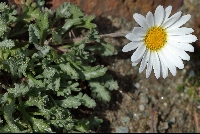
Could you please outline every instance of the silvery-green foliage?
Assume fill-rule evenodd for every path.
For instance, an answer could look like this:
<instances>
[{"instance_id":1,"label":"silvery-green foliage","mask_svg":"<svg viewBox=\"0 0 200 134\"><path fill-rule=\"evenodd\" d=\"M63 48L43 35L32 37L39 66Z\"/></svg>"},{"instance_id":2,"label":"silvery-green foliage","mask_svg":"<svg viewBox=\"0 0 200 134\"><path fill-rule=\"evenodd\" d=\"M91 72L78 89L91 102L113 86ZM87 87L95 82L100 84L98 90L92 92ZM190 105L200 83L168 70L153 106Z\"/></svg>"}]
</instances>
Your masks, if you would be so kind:
<instances>
[{"instance_id":1,"label":"silvery-green foliage","mask_svg":"<svg viewBox=\"0 0 200 134\"><path fill-rule=\"evenodd\" d=\"M79 112L80 106L89 108L93 108L97 105L95 99L105 102L110 100L110 95L109 91L118 89L118 84L107 72L108 68L95 62L96 60L93 53L99 54L101 56L106 56L115 54L114 49L111 45L100 40L98 33L95 29L96 25L92 21L96 16L90 16L86 17L82 11L75 5L69 3L65 3L59 7L54 11L44 7L44 0L35 1L25 0L20 13L16 11L14 6L10 6L5 3L0 3L0 117L0 132L10 132L15 133L22 132L26 133L39 132L87 132L97 129L103 120L93 116L76 119L76 114L71 111L75 110ZM87 34L84 39L77 42L65 43L65 39L70 37L67 36L71 30L77 30L78 28L88 30ZM96 43L91 46L86 44L91 41Z\"/></svg>"}]
</instances>

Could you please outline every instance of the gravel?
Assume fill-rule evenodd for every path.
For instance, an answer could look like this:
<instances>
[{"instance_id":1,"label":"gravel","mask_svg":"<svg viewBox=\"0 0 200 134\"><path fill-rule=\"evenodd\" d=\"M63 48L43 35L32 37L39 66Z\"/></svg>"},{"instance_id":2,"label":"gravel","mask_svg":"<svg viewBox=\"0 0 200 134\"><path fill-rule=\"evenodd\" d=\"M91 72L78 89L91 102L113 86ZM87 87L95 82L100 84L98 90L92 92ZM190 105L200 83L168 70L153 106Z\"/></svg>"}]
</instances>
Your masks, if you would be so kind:
<instances>
[{"instance_id":1,"label":"gravel","mask_svg":"<svg viewBox=\"0 0 200 134\"><path fill-rule=\"evenodd\" d=\"M188 93L193 85L188 82L188 78L196 76L196 72L195 67L197 63L199 68L199 62L192 60L188 61L184 61L185 68L181 70L177 68L177 75L173 77L169 71L169 76L165 79L162 78L156 79L153 72L151 74L149 78L145 78L145 70L140 75L138 64L136 67L132 67L130 60L130 58L133 52L129 52L125 53L121 52L122 47L128 43L129 41L123 37L118 38L105 38L105 41L109 42L115 46L119 49L119 53L114 56L109 56L102 59L102 64L104 64L109 68L109 72L114 76L114 79L118 81L119 86L119 90L111 92L111 101L108 103L100 105L94 109L94 114L102 118L104 122L99 129L99 132L106 133L145 133L150 132L151 126L153 124L154 132L161 133L177 133L196 132L195 128L194 115L194 111L196 111L199 123L200 119L200 104L195 101ZM113 18L109 16L108 21L116 20L112 23L121 23L119 29L112 30L99 24L102 22L98 22L98 31L101 33L105 33L122 31L127 30L132 30L132 28L137 25L134 20L130 22L119 18ZM187 1L180 10L185 14L189 13L193 16L196 16L197 12L190 9L192 6L195 7L200 6L200 2L194 1ZM178 86L185 83L187 84L183 87L182 92L178 91ZM185 26L190 27L194 27L192 20ZM157 109L153 110L155 106L158 101ZM152 119L155 123L151 124ZM151 117L154 112L154 118ZM191 5L187 4L191 2ZM110 105L107 108L106 105ZM197 13L200 14L200 11ZM106 16L102 16L106 18ZM192 54L188 53L190 55Z\"/></svg>"}]
</instances>

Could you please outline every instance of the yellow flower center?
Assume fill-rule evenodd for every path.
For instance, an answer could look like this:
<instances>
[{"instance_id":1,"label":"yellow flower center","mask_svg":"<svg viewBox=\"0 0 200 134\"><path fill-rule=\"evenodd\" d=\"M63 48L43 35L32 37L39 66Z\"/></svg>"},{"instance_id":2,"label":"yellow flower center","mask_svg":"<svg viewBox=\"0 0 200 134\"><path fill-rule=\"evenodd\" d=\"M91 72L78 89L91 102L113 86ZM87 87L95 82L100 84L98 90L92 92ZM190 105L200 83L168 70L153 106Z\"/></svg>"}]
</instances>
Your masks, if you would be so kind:
<instances>
[{"instance_id":1,"label":"yellow flower center","mask_svg":"<svg viewBox=\"0 0 200 134\"><path fill-rule=\"evenodd\" d=\"M165 44L166 42L167 36L166 32L163 28L159 27L153 27L149 29L145 37L144 41L148 49L154 51L160 50Z\"/></svg>"}]
</instances>

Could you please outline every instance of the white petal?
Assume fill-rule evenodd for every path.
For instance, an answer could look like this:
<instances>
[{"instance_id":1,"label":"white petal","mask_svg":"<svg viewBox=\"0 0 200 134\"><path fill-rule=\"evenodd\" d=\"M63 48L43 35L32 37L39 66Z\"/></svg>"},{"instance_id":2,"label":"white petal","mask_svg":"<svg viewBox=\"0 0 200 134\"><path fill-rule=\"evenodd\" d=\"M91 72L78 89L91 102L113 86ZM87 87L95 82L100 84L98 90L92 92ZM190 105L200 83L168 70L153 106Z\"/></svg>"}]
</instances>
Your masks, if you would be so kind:
<instances>
[{"instance_id":1,"label":"white petal","mask_svg":"<svg viewBox=\"0 0 200 134\"><path fill-rule=\"evenodd\" d=\"M164 79L168 76L168 68L165 62L165 60L160 52L158 54L160 61L161 69L162 75Z\"/></svg>"},{"instance_id":2,"label":"white petal","mask_svg":"<svg viewBox=\"0 0 200 134\"><path fill-rule=\"evenodd\" d=\"M176 52L181 59L189 61L190 60L190 56L185 51L182 50L178 50L178 48L175 49L174 50L176 50ZM178 51L177 50L178 50Z\"/></svg>"},{"instance_id":3,"label":"white petal","mask_svg":"<svg viewBox=\"0 0 200 134\"><path fill-rule=\"evenodd\" d=\"M131 61L134 62L141 58L143 55L146 49L146 46L144 45L140 45L136 50L131 57Z\"/></svg>"},{"instance_id":4,"label":"white petal","mask_svg":"<svg viewBox=\"0 0 200 134\"><path fill-rule=\"evenodd\" d=\"M133 34L140 36L145 36L147 31L144 29L140 27L135 27L133 30Z\"/></svg>"},{"instance_id":5,"label":"white petal","mask_svg":"<svg viewBox=\"0 0 200 134\"><path fill-rule=\"evenodd\" d=\"M128 40L132 41L133 37L134 39L134 34L133 33L129 33L125 36Z\"/></svg>"},{"instance_id":6,"label":"white petal","mask_svg":"<svg viewBox=\"0 0 200 134\"><path fill-rule=\"evenodd\" d=\"M153 61L153 67L155 75L157 79L160 77L160 63L159 58L157 54L157 52L152 52L152 56L154 60Z\"/></svg>"},{"instance_id":7,"label":"white petal","mask_svg":"<svg viewBox=\"0 0 200 134\"><path fill-rule=\"evenodd\" d=\"M147 64L146 74L146 78L148 78L150 76L152 69L153 63L153 59L152 52L150 50L150 55L149 60Z\"/></svg>"},{"instance_id":8,"label":"white petal","mask_svg":"<svg viewBox=\"0 0 200 134\"><path fill-rule=\"evenodd\" d=\"M164 51L162 52L167 52L167 54L166 54L175 66L179 68L179 69L183 69L184 67L183 61L181 59L171 48L170 45L166 44L165 49L168 51Z\"/></svg>"},{"instance_id":9,"label":"white petal","mask_svg":"<svg viewBox=\"0 0 200 134\"><path fill-rule=\"evenodd\" d=\"M161 57L162 55L164 60L166 64L166 65L169 69L173 76L177 75L176 74L176 68L174 64L173 64L169 58L164 52L165 51L167 51L163 49L159 52Z\"/></svg>"},{"instance_id":10,"label":"white petal","mask_svg":"<svg viewBox=\"0 0 200 134\"><path fill-rule=\"evenodd\" d=\"M129 33L125 36L128 40L133 41L140 41L144 39L143 37L139 36L136 35L132 33Z\"/></svg>"},{"instance_id":11,"label":"white petal","mask_svg":"<svg viewBox=\"0 0 200 134\"><path fill-rule=\"evenodd\" d=\"M169 27L169 29L172 29L177 28L181 26L187 22L191 17L191 15L189 14L182 16L179 20Z\"/></svg>"},{"instance_id":12,"label":"white petal","mask_svg":"<svg viewBox=\"0 0 200 134\"><path fill-rule=\"evenodd\" d=\"M170 41L168 41L169 44L174 46L175 47L185 51L194 52L194 48L191 44L185 43L181 43Z\"/></svg>"},{"instance_id":13,"label":"white petal","mask_svg":"<svg viewBox=\"0 0 200 134\"><path fill-rule=\"evenodd\" d=\"M177 48L171 45L167 46L172 49L176 55L178 55L181 59L189 61L190 60L190 56L183 50Z\"/></svg>"},{"instance_id":14,"label":"white petal","mask_svg":"<svg viewBox=\"0 0 200 134\"><path fill-rule=\"evenodd\" d=\"M140 65L139 72L140 73L143 71L146 66L146 65L150 58L149 59L150 53L150 52L147 48L146 50L141 63Z\"/></svg>"},{"instance_id":15,"label":"white petal","mask_svg":"<svg viewBox=\"0 0 200 134\"><path fill-rule=\"evenodd\" d=\"M131 42L129 43L123 47L122 51L125 52L127 52L135 49L141 45L143 45L143 42Z\"/></svg>"},{"instance_id":16,"label":"white petal","mask_svg":"<svg viewBox=\"0 0 200 134\"><path fill-rule=\"evenodd\" d=\"M133 17L138 24L146 30L148 29L148 27L145 17L140 14L136 13L133 15Z\"/></svg>"},{"instance_id":17,"label":"white petal","mask_svg":"<svg viewBox=\"0 0 200 134\"><path fill-rule=\"evenodd\" d=\"M160 26L163 21L164 17L164 10L163 6L160 6L160 5L156 8L154 16L155 22L155 26Z\"/></svg>"},{"instance_id":18,"label":"white petal","mask_svg":"<svg viewBox=\"0 0 200 134\"><path fill-rule=\"evenodd\" d=\"M183 27L180 28L171 29L171 30L166 29L168 35L184 35L189 34L195 31L191 28Z\"/></svg>"},{"instance_id":19,"label":"white petal","mask_svg":"<svg viewBox=\"0 0 200 134\"><path fill-rule=\"evenodd\" d=\"M187 35L175 36L169 35L168 38L168 40L176 42L180 42L191 43L196 41L197 39L197 37L193 35L189 34L191 35Z\"/></svg>"},{"instance_id":20,"label":"white petal","mask_svg":"<svg viewBox=\"0 0 200 134\"><path fill-rule=\"evenodd\" d=\"M170 14L171 14L172 6L168 6L165 10L165 15L164 19L163 24L167 21Z\"/></svg>"},{"instance_id":21,"label":"white petal","mask_svg":"<svg viewBox=\"0 0 200 134\"><path fill-rule=\"evenodd\" d=\"M149 28L154 26L154 18L152 12L148 12L146 16L146 18L147 24Z\"/></svg>"},{"instance_id":22,"label":"white petal","mask_svg":"<svg viewBox=\"0 0 200 134\"><path fill-rule=\"evenodd\" d=\"M139 62L132 62L132 66L136 66Z\"/></svg>"},{"instance_id":23,"label":"white petal","mask_svg":"<svg viewBox=\"0 0 200 134\"><path fill-rule=\"evenodd\" d=\"M132 66L135 66L141 61L142 57L137 60L138 61L132 62Z\"/></svg>"},{"instance_id":24,"label":"white petal","mask_svg":"<svg viewBox=\"0 0 200 134\"><path fill-rule=\"evenodd\" d=\"M178 12L170 17L166 22L161 25L165 28L166 28L170 26L176 22L180 17L182 13L181 11L179 12Z\"/></svg>"}]
</instances>

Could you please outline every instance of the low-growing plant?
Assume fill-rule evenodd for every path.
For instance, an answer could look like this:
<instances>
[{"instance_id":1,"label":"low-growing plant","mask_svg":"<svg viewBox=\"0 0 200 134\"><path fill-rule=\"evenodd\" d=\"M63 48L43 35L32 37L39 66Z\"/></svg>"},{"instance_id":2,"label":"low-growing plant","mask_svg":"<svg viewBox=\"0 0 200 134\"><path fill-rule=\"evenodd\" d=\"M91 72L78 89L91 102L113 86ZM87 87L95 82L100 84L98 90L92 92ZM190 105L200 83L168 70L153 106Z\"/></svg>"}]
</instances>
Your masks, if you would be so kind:
<instances>
[{"instance_id":1,"label":"low-growing plant","mask_svg":"<svg viewBox=\"0 0 200 134\"><path fill-rule=\"evenodd\" d=\"M44 6L45 2L42 0L36 1L30 0L26 0L20 5L21 9L16 10L14 5L10 6L5 3L0 2L0 91L0 132L85 132L94 131L102 123L102 119L94 116L77 118L76 114L72 111L77 110L81 107L94 108L96 105L96 100L107 103L110 99L110 91L118 89L118 84L107 72L108 68L96 61L94 54L102 56L108 56L116 54L115 48L101 39L96 29L96 25L92 21L96 16L87 16L75 5L69 3L65 3L61 5L54 11ZM75 42L70 35L74 30L79 37L85 37Z\"/></svg>"}]
</instances>

